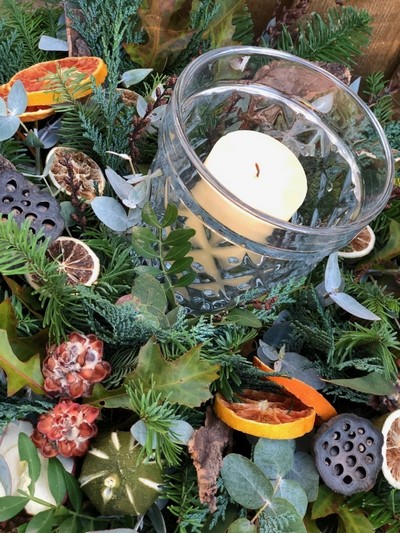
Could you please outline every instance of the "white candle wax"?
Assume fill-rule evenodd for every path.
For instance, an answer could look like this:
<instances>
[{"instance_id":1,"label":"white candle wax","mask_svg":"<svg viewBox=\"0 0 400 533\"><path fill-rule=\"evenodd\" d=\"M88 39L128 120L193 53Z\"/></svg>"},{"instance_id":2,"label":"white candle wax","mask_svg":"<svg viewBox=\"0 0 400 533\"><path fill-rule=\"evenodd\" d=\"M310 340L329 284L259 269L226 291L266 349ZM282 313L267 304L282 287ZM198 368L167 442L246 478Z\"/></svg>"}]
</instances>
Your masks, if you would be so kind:
<instances>
[{"instance_id":1,"label":"white candle wax","mask_svg":"<svg viewBox=\"0 0 400 533\"><path fill-rule=\"evenodd\" d=\"M275 139L263 133L246 130L240 130L223 136L214 146L206 160L205 165L221 185L245 204L265 214L286 221L290 219L303 202L307 192L307 181L303 167L290 149ZM205 271L215 279L215 283L195 284L201 290L209 289L216 293L223 290L224 285L236 286L247 281L247 277L241 276L237 278L222 279L220 272L221 268L228 270L236 265L232 263L232 256L242 261L246 252L256 265L262 260L262 256L238 247L234 248L221 246L224 240L216 235L209 241L202 222L185 209L181 214L187 217L187 226L195 228L196 234L192 240L193 248L191 254L194 258L194 265L201 264ZM194 198L212 216L234 232L258 243L265 244L267 238L272 232L275 226L244 210L214 188L209 182L202 178L191 191Z\"/></svg>"}]
</instances>

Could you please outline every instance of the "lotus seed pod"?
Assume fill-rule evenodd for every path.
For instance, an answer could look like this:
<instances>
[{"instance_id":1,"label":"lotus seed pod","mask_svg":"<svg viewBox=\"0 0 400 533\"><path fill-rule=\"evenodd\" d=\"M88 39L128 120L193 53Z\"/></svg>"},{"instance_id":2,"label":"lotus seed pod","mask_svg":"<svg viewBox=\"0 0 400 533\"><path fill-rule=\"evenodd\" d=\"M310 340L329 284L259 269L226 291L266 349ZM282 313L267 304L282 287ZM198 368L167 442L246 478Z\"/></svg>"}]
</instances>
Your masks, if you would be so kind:
<instances>
[{"instance_id":1,"label":"lotus seed pod","mask_svg":"<svg viewBox=\"0 0 400 533\"><path fill-rule=\"evenodd\" d=\"M137 515L145 513L149 507L153 504L160 494L160 486L162 482L162 471L155 461L149 461L145 459L138 460L142 447L133 437L130 432L117 431L107 435L95 444L89 451L84 460L81 475L79 479L82 488L90 500L101 514L116 514Z\"/></svg>"}]
</instances>

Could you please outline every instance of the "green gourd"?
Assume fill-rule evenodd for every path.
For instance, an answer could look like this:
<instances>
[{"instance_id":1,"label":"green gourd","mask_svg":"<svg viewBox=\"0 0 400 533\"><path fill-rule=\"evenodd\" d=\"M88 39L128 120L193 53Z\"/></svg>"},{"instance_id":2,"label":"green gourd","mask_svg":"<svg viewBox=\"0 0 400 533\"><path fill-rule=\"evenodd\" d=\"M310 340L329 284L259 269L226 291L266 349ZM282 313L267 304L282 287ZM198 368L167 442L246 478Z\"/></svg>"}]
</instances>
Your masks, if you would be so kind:
<instances>
[{"instance_id":1,"label":"green gourd","mask_svg":"<svg viewBox=\"0 0 400 533\"><path fill-rule=\"evenodd\" d=\"M107 435L96 443L89 451L84 460L79 481L83 490L93 504L101 514L118 514L137 515L145 513L159 496L162 482L162 471L155 461L149 461L145 458L138 460L142 447L133 437L130 432L117 431Z\"/></svg>"}]
</instances>

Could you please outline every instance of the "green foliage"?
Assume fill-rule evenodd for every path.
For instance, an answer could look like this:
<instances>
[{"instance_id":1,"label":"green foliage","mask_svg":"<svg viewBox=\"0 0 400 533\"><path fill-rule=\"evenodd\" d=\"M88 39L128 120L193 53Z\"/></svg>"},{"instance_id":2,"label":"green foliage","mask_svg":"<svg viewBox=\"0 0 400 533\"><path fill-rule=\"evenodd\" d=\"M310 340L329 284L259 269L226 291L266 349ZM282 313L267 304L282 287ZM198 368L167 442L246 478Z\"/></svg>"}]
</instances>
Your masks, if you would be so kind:
<instances>
[{"instance_id":1,"label":"green foliage","mask_svg":"<svg viewBox=\"0 0 400 533\"><path fill-rule=\"evenodd\" d=\"M33 414L40 414L51 409L53 405L51 401L43 399L36 399L30 398L28 402L25 397L15 395L8 398L0 389L0 400L1 404L0 421L0 432L3 431L7 424L18 420L22 420Z\"/></svg>"},{"instance_id":2,"label":"green foliage","mask_svg":"<svg viewBox=\"0 0 400 533\"><path fill-rule=\"evenodd\" d=\"M159 347L153 340L149 340L140 350L136 370L126 378L128 383L141 383L146 391L151 389L155 392L162 394L162 397L170 402L190 407L196 407L211 398L210 384L217 379L219 366L211 363L201 357L201 347L194 347L173 361L168 361L163 355Z\"/></svg>"},{"instance_id":3,"label":"green foliage","mask_svg":"<svg viewBox=\"0 0 400 533\"><path fill-rule=\"evenodd\" d=\"M149 459L154 456L159 465L178 466L180 462L181 447L178 442L174 439L173 432L176 422L181 420L178 411L178 405L173 405L163 398L161 393L157 393L151 388L145 393L143 383L137 382L134 387L129 381L126 387L128 393L132 410L139 416L140 420L144 422L146 434L146 440L143 446L141 456L144 454Z\"/></svg>"},{"instance_id":4,"label":"green foliage","mask_svg":"<svg viewBox=\"0 0 400 533\"><path fill-rule=\"evenodd\" d=\"M1 75L4 80L1 83L8 81L10 77L18 71L37 63L54 59L56 54L43 51L39 49L38 45L40 37L44 34L52 36L56 35L57 22L60 12L60 8L47 5L46 8L33 8L32 3L26 2L16 2L13 0L2 0L2 13L3 25L8 29L0 30L0 50L6 52L8 47L10 47L10 54L1 55L8 60L3 62Z\"/></svg>"},{"instance_id":5,"label":"green foliage","mask_svg":"<svg viewBox=\"0 0 400 533\"><path fill-rule=\"evenodd\" d=\"M390 144L392 148L396 150L400 150L400 121L393 120L393 121L386 123L384 126L385 133Z\"/></svg>"},{"instance_id":6,"label":"green foliage","mask_svg":"<svg viewBox=\"0 0 400 533\"><path fill-rule=\"evenodd\" d=\"M154 233L150 228L136 226L132 228L132 245L139 256L147 259L156 260L160 267L156 272L152 266L149 270L144 266L140 268L140 272L149 272L161 277L167 299L171 307L176 307L175 295L172 288L186 286L193 282L196 276L191 267L193 257L186 257L191 248L189 240L195 234L194 230L181 228L170 230L166 235L165 230L176 222L178 215L178 208L172 204L168 205L164 215L160 221L148 201L144 206L142 212L143 222L154 229Z\"/></svg>"},{"instance_id":7,"label":"green foliage","mask_svg":"<svg viewBox=\"0 0 400 533\"><path fill-rule=\"evenodd\" d=\"M295 39L292 36L288 28L284 25L280 36L276 44L276 48L309 60L316 61L339 62L350 66L355 63L354 57L361 54L363 49L369 44L372 31L371 18L366 10L359 10L348 6L341 8L333 8L328 11L325 20L318 13L313 12L305 24L299 22Z\"/></svg>"},{"instance_id":8,"label":"green foliage","mask_svg":"<svg viewBox=\"0 0 400 533\"><path fill-rule=\"evenodd\" d=\"M391 120L393 113L393 107L392 98L387 89L389 83L385 80L385 76L383 72L379 71L369 75L366 79L366 87L364 90L365 94L369 96L369 105L382 125L389 122Z\"/></svg>"},{"instance_id":9,"label":"green foliage","mask_svg":"<svg viewBox=\"0 0 400 533\"><path fill-rule=\"evenodd\" d=\"M0 142L0 155L7 159L18 169L28 166L32 161L28 154L28 150L26 146L22 144L18 141L13 138Z\"/></svg>"}]
</instances>

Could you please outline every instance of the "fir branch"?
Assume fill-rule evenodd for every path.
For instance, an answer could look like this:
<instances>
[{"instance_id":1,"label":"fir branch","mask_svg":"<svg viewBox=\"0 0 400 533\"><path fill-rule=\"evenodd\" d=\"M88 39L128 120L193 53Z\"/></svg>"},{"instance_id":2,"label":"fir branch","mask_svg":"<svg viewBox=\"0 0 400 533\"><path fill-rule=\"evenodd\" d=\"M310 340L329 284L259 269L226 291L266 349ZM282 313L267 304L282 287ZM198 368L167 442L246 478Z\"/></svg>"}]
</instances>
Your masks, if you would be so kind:
<instances>
[{"instance_id":1,"label":"fir branch","mask_svg":"<svg viewBox=\"0 0 400 533\"><path fill-rule=\"evenodd\" d=\"M23 144L14 138L11 138L4 141L0 142L0 155L7 159L18 169L27 167L28 165L32 163L32 159L29 157L28 150L27 146Z\"/></svg>"},{"instance_id":2,"label":"fir branch","mask_svg":"<svg viewBox=\"0 0 400 533\"><path fill-rule=\"evenodd\" d=\"M23 62L23 52L18 45L18 35L17 30L13 30L7 27L5 21L0 19L0 57L7 58L7 61L0 61L0 84L6 84L13 75L20 70L20 66Z\"/></svg>"},{"instance_id":3,"label":"fir branch","mask_svg":"<svg viewBox=\"0 0 400 533\"><path fill-rule=\"evenodd\" d=\"M157 394L151 389L145 394L143 384L140 382L134 386L128 383L126 387L132 409L146 425L146 441L141 451L140 457L145 456L147 460L154 457L157 463L164 466L179 466L182 447L173 440L173 426L175 422L181 419L178 413L178 405L173 405L163 398L163 394Z\"/></svg>"},{"instance_id":4,"label":"fir branch","mask_svg":"<svg viewBox=\"0 0 400 533\"><path fill-rule=\"evenodd\" d=\"M368 104L381 124L386 124L392 119L393 113L393 106L392 97L389 90L389 82L386 82L384 78L384 73L379 71L369 75L366 79L366 87L363 92L368 96Z\"/></svg>"},{"instance_id":5,"label":"fir branch","mask_svg":"<svg viewBox=\"0 0 400 533\"><path fill-rule=\"evenodd\" d=\"M18 70L22 69L37 63L50 60L55 58L55 54L44 51L39 49L38 45L41 35L46 34L55 36L54 33L55 22L58 18L60 11L59 7L55 8L46 7L46 9L38 9L33 7L32 3L26 2L16 2L13 0L2 0L2 9L3 17L7 26L15 31L15 47L20 50Z\"/></svg>"},{"instance_id":6,"label":"fir branch","mask_svg":"<svg viewBox=\"0 0 400 533\"><path fill-rule=\"evenodd\" d=\"M111 374L102 384L107 388L117 388L121 386L126 376L134 370L136 366L140 347L135 345L133 348L128 347L126 348L118 348L113 352L107 355L106 359L110 363L112 370Z\"/></svg>"},{"instance_id":7,"label":"fir branch","mask_svg":"<svg viewBox=\"0 0 400 533\"><path fill-rule=\"evenodd\" d=\"M276 44L276 48L286 51L303 58L314 61L340 62L346 65L350 65L355 63L354 57L362 54L362 49L369 44L372 31L371 24L371 18L366 10L359 10L349 6L341 8L332 8L327 12L326 21L317 13L312 13L309 21L305 24L299 23L295 41L287 27L283 26L281 34Z\"/></svg>"}]
</instances>

